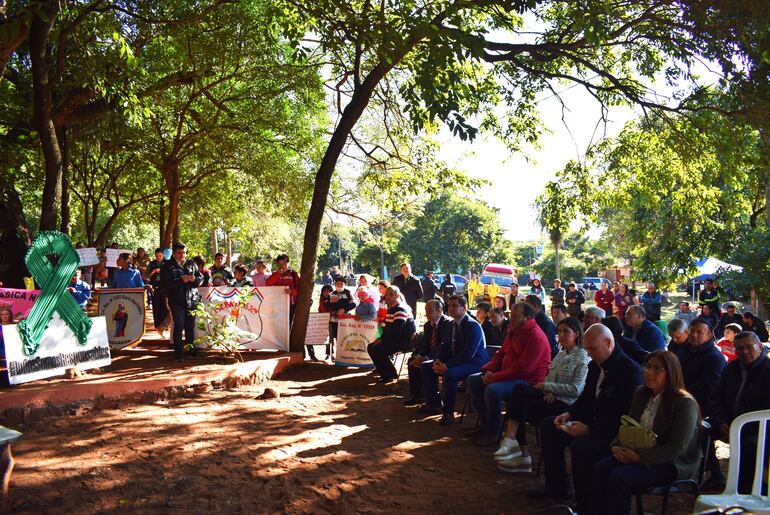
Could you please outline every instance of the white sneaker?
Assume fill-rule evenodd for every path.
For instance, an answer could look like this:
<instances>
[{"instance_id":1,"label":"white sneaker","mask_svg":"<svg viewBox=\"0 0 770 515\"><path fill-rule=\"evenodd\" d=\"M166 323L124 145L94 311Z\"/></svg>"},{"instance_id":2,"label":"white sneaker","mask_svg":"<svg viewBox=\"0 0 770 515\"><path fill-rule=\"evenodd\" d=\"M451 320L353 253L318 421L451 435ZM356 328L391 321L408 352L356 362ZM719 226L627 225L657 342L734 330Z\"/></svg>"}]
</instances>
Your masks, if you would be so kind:
<instances>
[{"instance_id":1,"label":"white sneaker","mask_svg":"<svg viewBox=\"0 0 770 515\"><path fill-rule=\"evenodd\" d=\"M498 469L505 472L514 473L532 473L532 460L530 456L526 455L527 456L519 456L503 461L497 461Z\"/></svg>"},{"instance_id":2,"label":"white sneaker","mask_svg":"<svg viewBox=\"0 0 770 515\"><path fill-rule=\"evenodd\" d=\"M513 439L506 436L501 442L500 446L497 451L493 454L493 458L497 461L510 459L522 455L522 451L518 442L515 438Z\"/></svg>"}]
</instances>

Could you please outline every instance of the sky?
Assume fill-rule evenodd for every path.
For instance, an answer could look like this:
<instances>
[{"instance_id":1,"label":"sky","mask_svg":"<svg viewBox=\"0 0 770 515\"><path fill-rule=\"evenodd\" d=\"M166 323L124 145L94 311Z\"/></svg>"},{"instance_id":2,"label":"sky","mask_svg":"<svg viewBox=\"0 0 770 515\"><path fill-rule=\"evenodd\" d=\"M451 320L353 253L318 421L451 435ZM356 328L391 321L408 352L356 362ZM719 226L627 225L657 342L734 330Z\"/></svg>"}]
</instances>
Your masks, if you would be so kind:
<instances>
[{"instance_id":1,"label":"sky","mask_svg":"<svg viewBox=\"0 0 770 515\"><path fill-rule=\"evenodd\" d=\"M548 131L541 136L538 148L528 150L526 154L511 154L500 141L492 137L481 137L473 142L463 142L445 130L440 134L441 156L448 164L473 176L489 181L489 185L482 187L478 193L479 197L500 211L500 222L506 233L506 237L514 241L526 241L539 240L542 235L536 220L535 198L543 192L545 184L570 160L581 160L590 144L595 143L604 137L611 137L620 132L627 122L638 116L628 107L611 108L608 115L609 123L597 125L601 118L601 110L597 101L581 87L564 86L558 90L567 108L562 114L562 104L550 93L544 93L539 105L543 122Z\"/></svg>"}]
</instances>

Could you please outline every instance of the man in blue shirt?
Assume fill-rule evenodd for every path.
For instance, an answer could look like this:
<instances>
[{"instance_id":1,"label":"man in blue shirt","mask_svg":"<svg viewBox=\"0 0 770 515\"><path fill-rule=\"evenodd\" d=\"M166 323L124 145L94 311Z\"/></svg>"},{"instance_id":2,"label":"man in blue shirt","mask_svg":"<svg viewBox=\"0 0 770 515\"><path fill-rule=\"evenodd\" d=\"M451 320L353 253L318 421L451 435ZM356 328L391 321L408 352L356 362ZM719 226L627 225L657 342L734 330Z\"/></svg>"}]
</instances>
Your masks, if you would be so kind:
<instances>
[{"instance_id":1,"label":"man in blue shirt","mask_svg":"<svg viewBox=\"0 0 770 515\"><path fill-rule=\"evenodd\" d=\"M145 285L138 270L130 267L132 259L130 253L121 253L117 260L118 269L114 272L112 288L144 288Z\"/></svg>"},{"instance_id":2,"label":"man in blue shirt","mask_svg":"<svg viewBox=\"0 0 770 515\"><path fill-rule=\"evenodd\" d=\"M91 289L88 283L81 280L81 270L77 269L73 275L72 280L67 289L73 296L78 304L84 309L87 305L88 301L91 297Z\"/></svg>"},{"instance_id":3,"label":"man in blue shirt","mask_svg":"<svg viewBox=\"0 0 770 515\"><path fill-rule=\"evenodd\" d=\"M624 335L628 338L635 340L644 349L649 352L665 349L666 345L665 339L662 332L654 323L647 319L645 310L641 305L629 306L626 312L625 319L628 328Z\"/></svg>"},{"instance_id":4,"label":"man in blue shirt","mask_svg":"<svg viewBox=\"0 0 770 515\"><path fill-rule=\"evenodd\" d=\"M653 322L661 319L661 297L660 293L656 291L656 287L654 283L650 282L647 285L647 291L640 296L640 304L644 307L648 320L653 321Z\"/></svg>"}]
</instances>

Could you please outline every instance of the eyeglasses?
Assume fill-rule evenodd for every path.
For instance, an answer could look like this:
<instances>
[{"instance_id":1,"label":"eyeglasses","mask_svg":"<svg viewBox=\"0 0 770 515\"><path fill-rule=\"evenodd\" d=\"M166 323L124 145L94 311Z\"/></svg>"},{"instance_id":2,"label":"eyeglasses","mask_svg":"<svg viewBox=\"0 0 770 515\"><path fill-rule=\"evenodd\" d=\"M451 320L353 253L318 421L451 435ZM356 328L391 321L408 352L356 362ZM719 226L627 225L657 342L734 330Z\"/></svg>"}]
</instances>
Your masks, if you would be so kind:
<instances>
[{"instance_id":1,"label":"eyeglasses","mask_svg":"<svg viewBox=\"0 0 770 515\"><path fill-rule=\"evenodd\" d=\"M750 345L735 345L734 348L736 352L748 352L752 351L755 347L756 346L752 344Z\"/></svg>"},{"instance_id":2,"label":"eyeglasses","mask_svg":"<svg viewBox=\"0 0 770 515\"><path fill-rule=\"evenodd\" d=\"M643 368L652 372L657 373L664 371L664 369L661 365L655 364L646 363Z\"/></svg>"}]
</instances>

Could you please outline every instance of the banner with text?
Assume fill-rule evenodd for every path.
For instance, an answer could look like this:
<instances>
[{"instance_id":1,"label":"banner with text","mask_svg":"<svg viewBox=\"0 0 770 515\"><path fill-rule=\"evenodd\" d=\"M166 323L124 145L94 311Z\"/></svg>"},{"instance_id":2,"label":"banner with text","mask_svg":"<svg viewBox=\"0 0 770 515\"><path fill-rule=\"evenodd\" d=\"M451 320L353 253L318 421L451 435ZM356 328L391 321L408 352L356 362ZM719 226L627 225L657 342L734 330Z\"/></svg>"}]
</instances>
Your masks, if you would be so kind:
<instances>
[{"instance_id":1,"label":"banner with text","mask_svg":"<svg viewBox=\"0 0 770 515\"><path fill-rule=\"evenodd\" d=\"M305 341L306 345L323 345L327 344L329 336L329 331L330 313L310 313Z\"/></svg>"},{"instance_id":2,"label":"banner with text","mask_svg":"<svg viewBox=\"0 0 770 515\"><path fill-rule=\"evenodd\" d=\"M230 287L207 287L198 289L207 309L212 309L222 320L228 313L237 318L236 326L241 332L241 349L260 350L268 349L289 351L289 296L284 285L263 287L242 288ZM241 306L240 299L243 294L249 296L245 306ZM205 336L205 332L196 326L196 337Z\"/></svg>"},{"instance_id":3,"label":"banner with text","mask_svg":"<svg viewBox=\"0 0 770 515\"><path fill-rule=\"evenodd\" d=\"M90 247L92 248L85 248L75 249L79 257L80 261L80 266L86 266L95 265L99 264L99 259L96 248Z\"/></svg>"},{"instance_id":4,"label":"banner with text","mask_svg":"<svg viewBox=\"0 0 770 515\"><path fill-rule=\"evenodd\" d=\"M85 370L111 365L110 351L106 331L106 322L104 317L95 317L90 320L94 321L85 346L81 345L64 321L60 319L58 313L55 313L42 337L41 343L33 356L24 356L22 343L16 325L3 325L3 336L9 383L14 385L64 374L67 369L74 368Z\"/></svg>"},{"instance_id":5,"label":"banner with text","mask_svg":"<svg viewBox=\"0 0 770 515\"><path fill-rule=\"evenodd\" d=\"M110 347L116 349L126 348L135 345L140 342L145 332L145 290L140 288L130 289L102 289L96 290L98 297L98 314L106 318L106 328Z\"/></svg>"},{"instance_id":6,"label":"banner with text","mask_svg":"<svg viewBox=\"0 0 770 515\"><path fill-rule=\"evenodd\" d=\"M377 321L358 321L353 318L345 318L338 321L338 330L337 334L335 364L341 366L346 366L366 368L371 368L374 366L369 356L367 348L369 344L376 339L378 327Z\"/></svg>"},{"instance_id":7,"label":"banner with text","mask_svg":"<svg viewBox=\"0 0 770 515\"><path fill-rule=\"evenodd\" d=\"M16 322L27 317L35 301L40 294L40 290L28 290L20 289L0 288L0 308L9 307L13 312L13 320Z\"/></svg>"}]
</instances>

